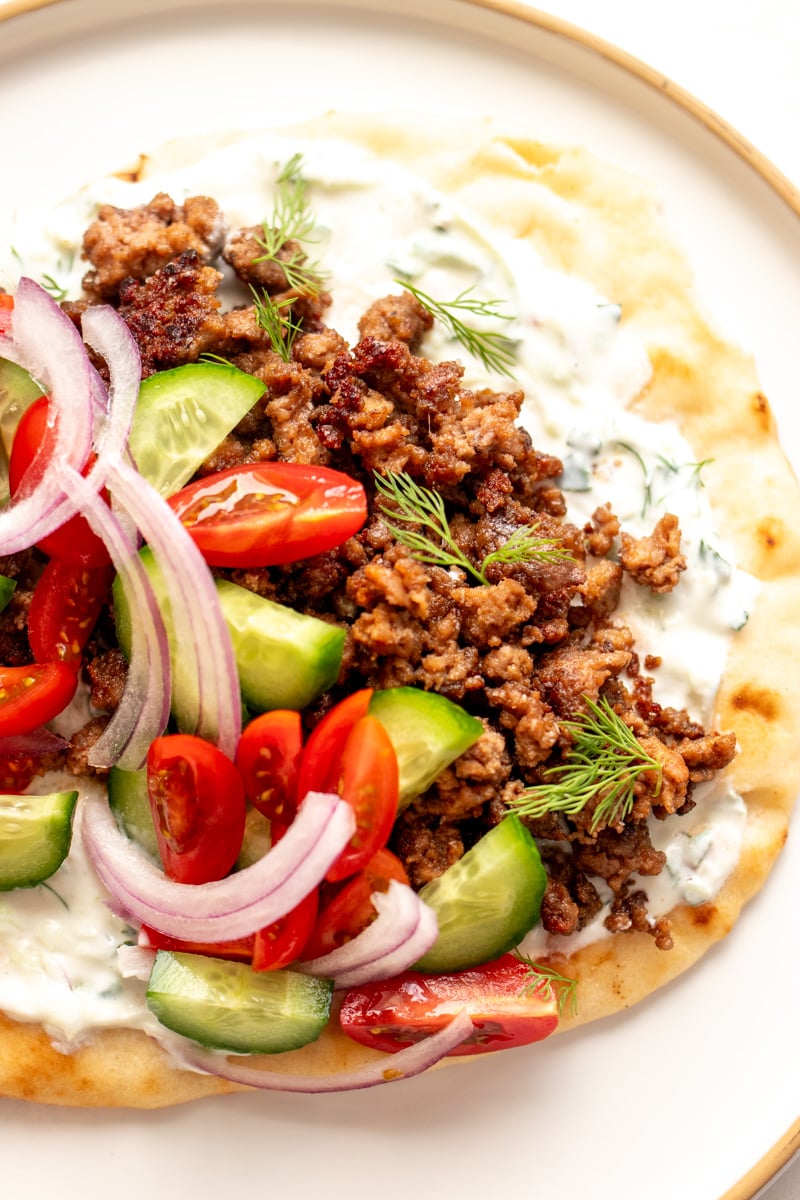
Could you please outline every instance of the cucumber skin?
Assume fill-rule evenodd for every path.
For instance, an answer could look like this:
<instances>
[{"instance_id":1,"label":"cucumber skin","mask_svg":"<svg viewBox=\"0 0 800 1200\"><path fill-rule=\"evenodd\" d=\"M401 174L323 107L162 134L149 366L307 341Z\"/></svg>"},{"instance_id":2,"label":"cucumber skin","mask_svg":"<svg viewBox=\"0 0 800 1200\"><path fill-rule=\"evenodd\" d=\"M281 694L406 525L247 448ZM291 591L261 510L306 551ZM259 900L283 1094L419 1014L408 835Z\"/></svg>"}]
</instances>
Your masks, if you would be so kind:
<instances>
[{"instance_id":1,"label":"cucumber skin","mask_svg":"<svg viewBox=\"0 0 800 1200\"><path fill-rule=\"evenodd\" d=\"M439 694L412 687L397 687L374 692L368 711L380 720L390 737L397 753L400 776L398 811L402 811L409 803L428 789L441 772L478 740L484 731L482 723L459 706Z\"/></svg>"},{"instance_id":2,"label":"cucumber skin","mask_svg":"<svg viewBox=\"0 0 800 1200\"><path fill-rule=\"evenodd\" d=\"M305 616L227 581L216 579L216 585L224 616L231 634L243 699L247 707L257 712L278 708L302 710L318 695L332 686L338 676L345 640L345 630L313 617ZM198 710L193 688L182 681L180 643L173 625L161 574L151 550L146 546L139 552L153 587L166 627L173 670L172 710L179 727L193 732L192 714ZM129 655L131 635L131 613L118 576L113 583L113 602L118 640L123 653Z\"/></svg>"},{"instance_id":3,"label":"cucumber skin","mask_svg":"<svg viewBox=\"0 0 800 1200\"><path fill-rule=\"evenodd\" d=\"M434 945L414 966L414 970L435 973L445 973L471 968L493 960L513 949L538 921L547 878L535 840L515 813L507 816L441 876L424 886L419 898L433 908L440 921L440 933ZM462 877L476 867L477 877L465 889ZM483 902L474 908L469 921L470 909L482 891L484 895ZM496 921L505 914L498 911L507 902L506 920ZM481 877L489 883L480 886ZM467 893L460 900L459 891ZM487 860L490 853L495 861Z\"/></svg>"},{"instance_id":4,"label":"cucumber skin","mask_svg":"<svg viewBox=\"0 0 800 1200\"><path fill-rule=\"evenodd\" d=\"M0 796L0 892L36 886L52 876L64 862L71 846L72 828L78 792L70 791L44 795ZM22 804L33 810L41 810L30 819L31 829L20 840L18 833L10 834L4 830L4 812L13 805ZM19 825L19 819L12 817L12 824Z\"/></svg>"},{"instance_id":5,"label":"cucumber skin","mask_svg":"<svg viewBox=\"0 0 800 1200\"><path fill-rule=\"evenodd\" d=\"M109 774L107 785L109 804L120 828L129 838L140 846L160 864L160 856L154 821L148 795L146 767L136 771L128 771L113 767Z\"/></svg>"},{"instance_id":6,"label":"cucumber skin","mask_svg":"<svg viewBox=\"0 0 800 1200\"><path fill-rule=\"evenodd\" d=\"M317 1039L328 1022L333 991L333 982L289 970L254 973L248 964L182 952L158 951L148 984L147 1004L158 1020L168 1028L204 1046L233 1053L256 1054L278 1053L299 1048Z\"/></svg>"}]
</instances>

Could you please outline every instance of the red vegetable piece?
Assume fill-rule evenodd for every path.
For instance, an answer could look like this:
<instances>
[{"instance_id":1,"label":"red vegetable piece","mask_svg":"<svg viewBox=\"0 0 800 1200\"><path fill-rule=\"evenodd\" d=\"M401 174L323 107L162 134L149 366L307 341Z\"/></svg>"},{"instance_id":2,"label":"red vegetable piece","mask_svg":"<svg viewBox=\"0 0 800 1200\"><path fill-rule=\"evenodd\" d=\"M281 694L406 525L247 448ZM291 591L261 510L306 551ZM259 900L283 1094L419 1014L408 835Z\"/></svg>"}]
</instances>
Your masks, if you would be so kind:
<instances>
[{"instance_id":1,"label":"red vegetable piece","mask_svg":"<svg viewBox=\"0 0 800 1200\"><path fill-rule=\"evenodd\" d=\"M17 667L0 667L0 737L30 733L62 712L73 698L77 685L77 676L71 666L61 662L49 662Z\"/></svg>"},{"instance_id":2,"label":"red vegetable piece","mask_svg":"<svg viewBox=\"0 0 800 1200\"><path fill-rule=\"evenodd\" d=\"M457 973L436 975L408 972L389 980L362 985L347 992L341 1010L340 1020L343 1031L357 1042L375 1049L394 1052L422 1040L443 1027L459 1012L466 1009L475 1025L473 1034L450 1053L460 1056L512 1048L541 1040L553 1032L558 1024L558 1002L552 986L533 987L530 968L510 953L486 965Z\"/></svg>"},{"instance_id":3,"label":"red vegetable piece","mask_svg":"<svg viewBox=\"0 0 800 1200\"><path fill-rule=\"evenodd\" d=\"M297 783L298 800L302 800L308 791L339 792L342 754L348 737L357 721L367 714L373 690L368 688L353 693L330 710L314 728L308 739L301 758Z\"/></svg>"},{"instance_id":4,"label":"red vegetable piece","mask_svg":"<svg viewBox=\"0 0 800 1200\"><path fill-rule=\"evenodd\" d=\"M302 745L302 726L300 713L289 710L275 710L262 714L249 723L243 732L237 749L236 764L242 776L247 800L270 820L285 824L291 821L297 809L297 778Z\"/></svg>"},{"instance_id":5,"label":"red vegetable piece","mask_svg":"<svg viewBox=\"0 0 800 1200\"><path fill-rule=\"evenodd\" d=\"M72 563L93 567L107 565L111 560L104 544L91 529L87 521L82 516L76 515L59 528L39 541L36 545L45 553L55 558L60 558ZM46 395L35 400L22 416L13 441L9 465L9 488L12 498L16 493L26 472L33 462L46 434L49 400ZM83 469L83 475L87 474L95 459L91 455ZM108 501L107 493L103 491L104 498Z\"/></svg>"},{"instance_id":6,"label":"red vegetable piece","mask_svg":"<svg viewBox=\"0 0 800 1200\"><path fill-rule=\"evenodd\" d=\"M14 305L14 297L7 293L0 293L0 334L6 334L10 331L11 325L11 315Z\"/></svg>"},{"instance_id":7,"label":"red vegetable piece","mask_svg":"<svg viewBox=\"0 0 800 1200\"><path fill-rule=\"evenodd\" d=\"M147 759L147 783L162 863L168 877L178 882L197 884L223 878L232 868L240 851L244 834L246 806L242 780L233 763L214 745L194 735L176 734L158 738L151 744Z\"/></svg>"},{"instance_id":8,"label":"red vegetable piece","mask_svg":"<svg viewBox=\"0 0 800 1200\"><path fill-rule=\"evenodd\" d=\"M356 830L350 842L328 871L326 878L332 882L343 879L362 869L377 850L388 841L397 813L399 790L399 774L396 754L390 738L381 722L374 716L366 715L357 722L349 735L343 752L341 781L339 793L353 808L356 819Z\"/></svg>"},{"instance_id":9,"label":"red vegetable piece","mask_svg":"<svg viewBox=\"0 0 800 1200\"><path fill-rule=\"evenodd\" d=\"M148 948L193 953L245 962L250 962L252 958L255 935L218 943L202 943L190 942L171 937L144 925L140 928L139 945Z\"/></svg>"},{"instance_id":10,"label":"red vegetable piece","mask_svg":"<svg viewBox=\"0 0 800 1200\"><path fill-rule=\"evenodd\" d=\"M366 518L366 498L362 485L343 473L324 467L295 463L271 462L246 464L215 473L185 487L168 500L211 566L253 567L292 562L323 553L341 544L360 529Z\"/></svg>"},{"instance_id":11,"label":"red vegetable piece","mask_svg":"<svg viewBox=\"0 0 800 1200\"><path fill-rule=\"evenodd\" d=\"M91 568L54 558L46 565L33 594L28 615L28 637L35 660L39 662L62 661L77 667L80 663L83 649L92 631L103 606L107 601L113 574L111 565Z\"/></svg>"},{"instance_id":12,"label":"red vegetable piece","mask_svg":"<svg viewBox=\"0 0 800 1200\"><path fill-rule=\"evenodd\" d=\"M252 966L255 971L278 970L297 960L301 954L314 927L318 909L318 890L314 889L294 909L265 928L256 933L253 953Z\"/></svg>"},{"instance_id":13,"label":"red vegetable piece","mask_svg":"<svg viewBox=\"0 0 800 1200\"><path fill-rule=\"evenodd\" d=\"M362 932L378 916L370 897L375 892L386 892L392 879L408 885L408 877L402 863L391 851L381 847L362 870L338 886L328 886L323 889L319 914L312 933L302 954L304 960L325 956Z\"/></svg>"}]
</instances>

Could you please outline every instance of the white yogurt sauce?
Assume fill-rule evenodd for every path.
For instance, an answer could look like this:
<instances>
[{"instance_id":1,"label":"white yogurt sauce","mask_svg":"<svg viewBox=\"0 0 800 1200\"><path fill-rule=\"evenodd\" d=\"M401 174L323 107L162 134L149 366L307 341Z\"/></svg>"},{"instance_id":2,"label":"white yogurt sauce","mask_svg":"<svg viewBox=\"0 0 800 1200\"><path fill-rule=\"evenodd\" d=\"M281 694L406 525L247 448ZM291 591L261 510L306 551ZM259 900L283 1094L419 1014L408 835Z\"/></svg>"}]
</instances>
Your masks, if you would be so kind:
<instances>
[{"instance_id":1,"label":"white yogurt sauce","mask_svg":"<svg viewBox=\"0 0 800 1200\"><path fill-rule=\"evenodd\" d=\"M358 318L372 300L398 290L393 281L401 277L443 302L472 287L477 298L500 301L512 320L488 323L517 342L515 382L527 395L521 418L538 448L558 454L565 463L563 483L573 521L581 526L597 506L609 500L627 532L640 537L667 511L678 515L688 567L676 592L659 597L625 579L623 616L636 635L640 653L660 656L665 664L656 670L656 698L708 722L733 631L745 622L758 590L756 581L733 568L716 532L702 489L702 466L674 425L651 425L625 409L646 384L651 370L645 352L621 323L619 309L585 283L547 268L528 245L490 233L410 173L347 144L260 137L233 144L163 178L130 183L107 179L54 210L29 213L14 231L0 266L0 282L11 287L20 274L52 278L72 296L80 295L79 238L102 202L127 207L146 202L160 189L178 201L200 192L215 196L233 228L269 218L278 170L299 150L320 238L312 252L326 271L334 302L327 322L355 343ZM43 1023L58 1045L68 1049L94 1028L128 1026L164 1032L144 1006L144 983L122 978L116 963L116 948L135 939L131 927L111 912L81 850L79 804L71 854L47 885L0 896L0 1010ZM653 843L667 855L667 869L655 880L643 880L653 918L681 903L698 904L713 897L737 862L746 815L744 804L722 780L697 790L698 805L689 817L653 823ZM505 386L471 360L438 324L422 346L427 357L464 360L467 386ZM533 954L556 948L565 953L605 934L601 915L569 940L534 931L524 944Z\"/></svg>"}]
</instances>

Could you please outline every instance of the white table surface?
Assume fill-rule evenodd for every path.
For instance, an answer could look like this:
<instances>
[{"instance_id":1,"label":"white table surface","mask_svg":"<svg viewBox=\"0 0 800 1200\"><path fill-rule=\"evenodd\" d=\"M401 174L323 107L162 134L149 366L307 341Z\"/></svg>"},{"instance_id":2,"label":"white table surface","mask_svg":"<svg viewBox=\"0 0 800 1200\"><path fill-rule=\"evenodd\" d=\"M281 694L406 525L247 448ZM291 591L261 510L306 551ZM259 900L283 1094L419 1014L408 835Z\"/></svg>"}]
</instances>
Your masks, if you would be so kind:
<instances>
[{"instance_id":1,"label":"white table surface","mask_svg":"<svg viewBox=\"0 0 800 1200\"><path fill-rule=\"evenodd\" d=\"M674 0L663 7L635 0L541 0L534 7L575 24L645 61L708 105L768 157L796 186L800 187L800 3L796 0ZM800 1158L795 1159L760 1195L758 1200L800 1200ZM1 10L9 0L0 0Z\"/></svg>"}]
</instances>

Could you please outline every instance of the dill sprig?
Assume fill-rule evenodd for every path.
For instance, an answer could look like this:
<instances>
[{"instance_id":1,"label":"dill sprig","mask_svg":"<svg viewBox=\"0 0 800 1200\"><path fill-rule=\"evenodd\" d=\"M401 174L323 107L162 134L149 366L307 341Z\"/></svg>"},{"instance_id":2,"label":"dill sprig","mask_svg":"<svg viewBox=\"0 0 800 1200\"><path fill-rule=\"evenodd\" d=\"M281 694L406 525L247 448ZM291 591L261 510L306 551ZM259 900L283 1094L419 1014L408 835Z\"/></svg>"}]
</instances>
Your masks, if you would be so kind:
<instances>
[{"instance_id":1,"label":"dill sprig","mask_svg":"<svg viewBox=\"0 0 800 1200\"><path fill-rule=\"evenodd\" d=\"M318 263L310 259L305 248L319 240L315 225L315 218L309 207L308 194L308 181L302 177L302 157L298 152L284 165L277 179L277 191L272 216L262 224L262 236L255 239L265 252L254 259L253 263L274 262L282 269L289 288L303 295L315 295L319 293L327 276ZM289 242L299 243L299 246L287 247Z\"/></svg>"},{"instance_id":2,"label":"dill sprig","mask_svg":"<svg viewBox=\"0 0 800 1200\"><path fill-rule=\"evenodd\" d=\"M419 484L409 474L390 472L375 475L376 491L393 502L394 507L381 506L387 528L397 540L409 550L417 561L446 568L454 566L461 568L483 585L490 584L485 571L493 563L513 564L535 561L550 562L572 558L555 539L536 536L536 526L521 526L496 550L484 557L479 568L474 565L455 542L447 518L444 500L440 494Z\"/></svg>"},{"instance_id":3,"label":"dill sprig","mask_svg":"<svg viewBox=\"0 0 800 1200\"><path fill-rule=\"evenodd\" d=\"M662 502L666 497L655 498L654 489L659 476L666 477L673 476L677 479L683 472L689 472L686 484L693 484L698 490L706 486L701 474L703 469L715 460L708 458L694 462L679 462L660 454L656 455L656 463L654 469L650 471L641 453L630 443L619 441L615 444L632 455L641 468L644 480L642 509L640 515L645 518L649 508Z\"/></svg>"},{"instance_id":4,"label":"dill sprig","mask_svg":"<svg viewBox=\"0 0 800 1200\"><path fill-rule=\"evenodd\" d=\"M452 335L471 355L479 360L487 370L510 376L517 357L517 341L498 331L478 330L464 323L457 314L463 312L471 315L506 321L514 320L513 315L499 311L503 302L498 300L483 301L471 296L472 288L468 288L459 293L453 301L446 302L438 301L408 282L397 279L397 283L411 293L434 317L442 322Z\"/></svg>"},{"instance_id":5,"label":"dill sprig","mask_svg":"<svg viewBox=\"0 0 800 1200\"><path fill-rule=\"evenodd\" d=\"M526 994L537 995L546 1000L555 993L559 1017L564 1015L565 1010L569 1005L569 1015L577 1016L578 1010L577 991L578 981L562 974L552 967L535 961L530 957L517 950L513 952L516 958L529 968L529 978L525 987Z\"/></svg>"},{"instance_id":6,"label":"dill sprig","mask_svg":"<svg viewBox=\"0 0 800 1200\"><path fill-rule=\"evenodd\" d=\"M42 286L58 304L68 296L68 289L59 284L50 274L43 274L42 279Z\"/></svg>"},{"instance_id":7,"label":"dill sprig","mask_svg":"<svg viewBox=\"0 0 800 1200\"><path fill-rule=\"evenodd\" d=\"M256 316L259 324L266 333L273 351L279 355L283 361L288 363L291 359L293 344L302 328L300 321L292 316L292 298L286 297L275 299L266 292L259 293L255 288L251 288Z\"/></svg>"},{"instance_id":8,"label":"dill sprig","mask_svg":"<svg viewBox=\"0 0 800 1200\"><path fill-rule=\"evenodd\" d=\"M652 773L656 778L653 796L659 795L662 781L662 765L645 750L630 728L617 714L603 696L598 704L585 697L589 711L577 720L561 722L561 726L574 740L562 763L544 773L554 781L540 784L525 790L511 802L513 810L524 817L537 818L553 811L575 816L588 804L597 801L590 828L594 833L601 824L613 826L626 819L633 807L635 783L642 773Z\"/></svg>"}]
</instances>

